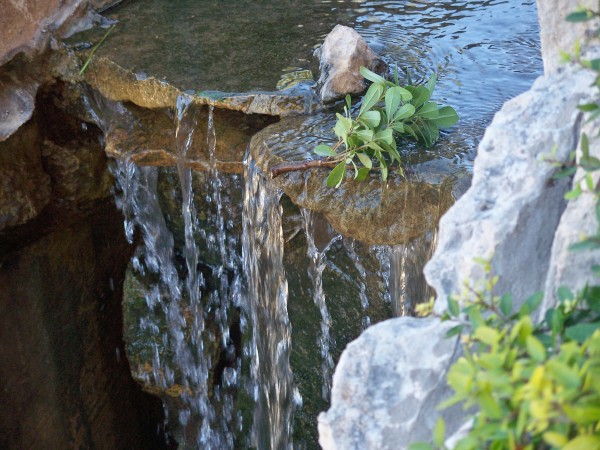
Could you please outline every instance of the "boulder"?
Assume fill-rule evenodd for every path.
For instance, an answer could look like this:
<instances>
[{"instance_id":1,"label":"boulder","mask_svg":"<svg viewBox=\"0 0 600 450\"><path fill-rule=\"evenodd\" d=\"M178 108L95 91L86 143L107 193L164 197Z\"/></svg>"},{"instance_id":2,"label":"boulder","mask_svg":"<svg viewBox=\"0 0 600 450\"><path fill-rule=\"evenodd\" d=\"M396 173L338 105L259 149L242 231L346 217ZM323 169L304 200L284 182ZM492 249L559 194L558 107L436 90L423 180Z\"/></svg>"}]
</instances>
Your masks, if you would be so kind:
<instances>
[{"instance_id":1,"label":"boulder","mask_svg":"<svg viewBox=\"0 0 600 450\"><path fill-rule=\"evenodd\" d=\"M561 62L560 51L572 52L576 41L586 34L584 31L591 28L589 23L574 23L568 22L564 19L568 14L573 12L580 6L588 7L593 9L597 7L597 2L594 0L582 0L575 2L571 2L560 0L538 0L537 2L540 27L540 34L543 60L544 64L544 72L547 74L560 70L563 66Z\"/></svg>"},{"instance_id":2,"label":"boulder","mask_svg":"<svg viewBox=\"0 0 600 450\"><path fill-rule=\"evenodd\" d=\"M438 319L418 319L405 317L385 321L368 328L360 337L348 345L340 359L333 379L332 405L329 411L319 414L318 423L321 447L326 450L393 449L405 448L412 442L430 440L431 432L440 414L445 418L448 429L457 429L463 420L460 407L448 408L440 413L435 409L436 405L447 398L452 393L446 384L445 374L460 350L457 339L445 339L445 334L452 324L440 323Z\"/></svg>"},{"instance_id":3,"label":"boulder","mask_svg":"<svg viewBox=\"0 0 600 450\"><path fill-rule=\"evenodd\" d=\"M553 243L549 268L544 291L545 296L542 305L541 312L555 306L558 301L557 291L560 286L565 286L575 293L588 285L598 285L597 278L590 269L600 261L600 249L589 249L575 253L568 248L572 245L580 241L583 236L590 236L597 233L599 224L596 213L596 205L597 199L592 195L585 193L576 199L569 201L556 230ZM590 156L600 157L600 147L595 139L591 137L589 150ZM588 136L595 136L598 131L598 120L583 126ZM575 181L584 180L585 172L580 168L574 176ZM594 184L598 183L599 177L597 172L594 176ZM578 151L578 159L581 158L581 151Z\"/></svg>"},{"instance_id":4,"label":"boulder","mask_svg":"<svg viewBox=\"0 0 600 450\"><path fill-rule=\"evenodd\" d=\"M480 144L478 154L474 164L474 175L471 188L441 219L438 247L433 257L425 268L425 275L441 300L435 305L438 312L445 309L447 295L459 293L465 280L479 280L483 275L482 268L472 259L476 257L492 258L493 271L501 276L496 292L511 292L518 302L544 288L555 230L565 206L564 194L569 187L567 180L553 180L554 168L544 160L556 145L555 160L566 161L571 150L576 147L582 120L577 104L591 101L593 72L570 69L539 78L529 91L506 103L488 128Z\"/></svg>"},{"instance_id":5,"label":"boulder","mask_svg":"<svg viewBox=\"0 0 600 450\"><path fill-rule=\"evenodd\" d=\"M344 97L347 94L360 94L365 90L368 84L359 72L361 65L372 71L382 73L386 68L385 64L369 46L359 33L349 27L341 25L336 25L326 38L322 46L315 54L319 57L321 74L317 83L320 99L324 104Z\"/></svg>"}]
</instances>

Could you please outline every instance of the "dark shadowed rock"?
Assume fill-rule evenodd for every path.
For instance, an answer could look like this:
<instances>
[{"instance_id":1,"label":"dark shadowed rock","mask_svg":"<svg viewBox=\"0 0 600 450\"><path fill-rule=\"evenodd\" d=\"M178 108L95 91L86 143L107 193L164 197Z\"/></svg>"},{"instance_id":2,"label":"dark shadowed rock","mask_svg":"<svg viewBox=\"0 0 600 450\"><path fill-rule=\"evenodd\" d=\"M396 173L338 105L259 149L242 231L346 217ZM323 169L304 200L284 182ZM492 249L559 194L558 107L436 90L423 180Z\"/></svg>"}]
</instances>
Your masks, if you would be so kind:
<instances>
[{"instance_id":1,"label":"dark shadowed rock","mask_svg":"<svg viewBox=\"0 0 600 450\"><path fill-rule=\"evenodd\" d=\"M359 94L367 88L367 82L359 72L361 65L374 72L381 73L385 70L385 63L371 49L363 38L352 28L341 25L336 25L326 38L322 46L316 53L320 60L320 68L321 74L318 81L319 97L323 103L331 102L344 97L347 94Z\"/></svg>"}]
</instances>

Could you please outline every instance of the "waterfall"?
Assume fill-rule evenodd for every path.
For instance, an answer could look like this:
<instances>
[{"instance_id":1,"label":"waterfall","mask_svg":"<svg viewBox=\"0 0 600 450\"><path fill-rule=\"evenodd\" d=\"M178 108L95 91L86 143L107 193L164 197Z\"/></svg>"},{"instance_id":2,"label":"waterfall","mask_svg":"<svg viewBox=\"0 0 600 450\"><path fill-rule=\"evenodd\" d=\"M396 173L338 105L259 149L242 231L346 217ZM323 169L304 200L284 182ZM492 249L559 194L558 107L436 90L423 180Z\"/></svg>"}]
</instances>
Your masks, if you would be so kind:
<instances>
[{"instance_id":1,"label":"waterfall","mask_svg":"<svg viewBox=\"0 0 600 450\"><path fill-rule=\"evenodd\" d=\"M252 395L256 403L253 416L252 445L257 449L292 449L292 423L294 407L300 405L300 397L294 386L290 363L291 341L291 327L287 310L288 288L283 262L282 210L280 203L281 191L266 180L251 158L246 155L245 164L245 186L243 224L243 259L247 284L247 293L245 309L251 323L252 336L246 352L251 358Z\"/></svg>"},{"instance_id":2,"label":"waterfall","mask_svg":"<svg viewBox=\"0 0 600 450\"><path fill-rule=\"evenodd\" d=\"M322 378L322 398L328 401L331 384L332 371L334 366L333 359L331 353L331 318L323 289L323 271L326 267L326 254L330 247L337 241L342 239L342 236L338 234L331 236L322 230L316 231L315 213L305 209L301 209L302 216L304 220L304 226L307 243L307 255L309 258L309 276L312 282L313 294L313 301L318 308L321 316L320 331L317 341L322 360L321 364ZM320 238L321 241L326 241L320 243L321 249L317 248L316 238Z\"/></svg>"}]
</instances>

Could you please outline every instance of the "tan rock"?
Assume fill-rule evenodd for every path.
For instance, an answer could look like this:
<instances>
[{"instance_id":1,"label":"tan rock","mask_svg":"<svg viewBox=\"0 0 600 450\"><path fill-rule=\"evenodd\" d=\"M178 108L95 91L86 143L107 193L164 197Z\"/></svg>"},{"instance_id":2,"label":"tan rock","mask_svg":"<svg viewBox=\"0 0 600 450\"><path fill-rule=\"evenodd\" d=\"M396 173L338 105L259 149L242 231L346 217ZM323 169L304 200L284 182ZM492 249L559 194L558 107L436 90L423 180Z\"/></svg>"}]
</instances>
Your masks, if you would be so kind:
<instances>
[{"instance_id":1,"label":"tan rock","mask_svg":"<svg viewBox=\"0 0 600 450\"><path fill-rule=\"evenodd\" d=\"M342 98L347 94L358 94L364 91L367 86L367 82L359 72L361 66L367 67L369 70L380 73L385 70L385 65L356 31L348 26L336 25L326 38L323 45L317 53L320 59L320 66L321 74L318 81L319 95L322 102L326 103Z\"/></svg>"}]
</instances>

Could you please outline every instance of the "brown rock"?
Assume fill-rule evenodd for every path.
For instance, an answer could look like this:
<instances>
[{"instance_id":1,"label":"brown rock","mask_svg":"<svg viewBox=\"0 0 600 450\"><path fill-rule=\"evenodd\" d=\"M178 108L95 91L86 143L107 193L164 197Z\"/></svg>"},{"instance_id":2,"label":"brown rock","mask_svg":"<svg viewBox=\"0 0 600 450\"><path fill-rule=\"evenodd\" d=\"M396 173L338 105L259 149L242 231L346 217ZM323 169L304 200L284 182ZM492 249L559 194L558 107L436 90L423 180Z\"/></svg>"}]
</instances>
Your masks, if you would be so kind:
<instances>
[{"instance_id":1,"label":"brown rock","mask_svg":"<svg viewBox=\"0 0 600 450\"><path fill-rule=\"evenodd\" d=\"M51 192L50 176L44 170L40 146L40 136L35 123L29 122L18 132L0 144L0 230L22 224L37 216L50 200Z\"/></svg>"},{"instance_id":2,"label":"brown rock","mask_svg":"<svg viewBox=\"0 0 600 450\"><path fill-rule=\"evenodd\" d=\"M341 25L336 25L326 38L319 52L321 74L318 83L320 100L324 103L331 102L344 97L347 94L360 94L367 88L367 82L359 72L361 65L374 72L381 73L385 70L385 64L371 49L366 42L354 29Z\"/></svg>"}]
</instances>

